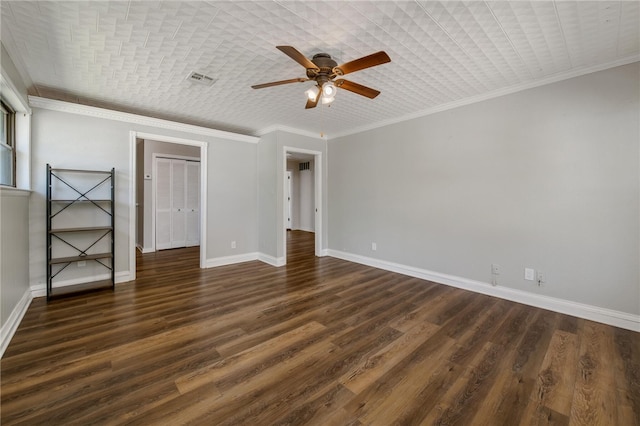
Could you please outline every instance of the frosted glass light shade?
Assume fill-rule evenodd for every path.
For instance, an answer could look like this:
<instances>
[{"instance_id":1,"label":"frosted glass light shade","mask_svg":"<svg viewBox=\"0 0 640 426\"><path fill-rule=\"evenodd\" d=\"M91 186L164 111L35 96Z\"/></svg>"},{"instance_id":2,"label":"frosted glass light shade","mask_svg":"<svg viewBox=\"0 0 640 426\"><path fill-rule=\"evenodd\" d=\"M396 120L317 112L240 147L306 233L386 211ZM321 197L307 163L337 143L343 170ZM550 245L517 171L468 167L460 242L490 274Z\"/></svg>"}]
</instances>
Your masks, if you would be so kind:
<instances>
[{"instance_id":1,"label":"frosted glass light shade","mask_svg":"<svg viewBox=\"0 0 640 426\"><path fill-rule=\"evenodd\" d=\"M319 93L319 88L318 86L314 86L305 91L305 92L309 100L314 101L316 100Z\"/></svg>"}]
</instances>

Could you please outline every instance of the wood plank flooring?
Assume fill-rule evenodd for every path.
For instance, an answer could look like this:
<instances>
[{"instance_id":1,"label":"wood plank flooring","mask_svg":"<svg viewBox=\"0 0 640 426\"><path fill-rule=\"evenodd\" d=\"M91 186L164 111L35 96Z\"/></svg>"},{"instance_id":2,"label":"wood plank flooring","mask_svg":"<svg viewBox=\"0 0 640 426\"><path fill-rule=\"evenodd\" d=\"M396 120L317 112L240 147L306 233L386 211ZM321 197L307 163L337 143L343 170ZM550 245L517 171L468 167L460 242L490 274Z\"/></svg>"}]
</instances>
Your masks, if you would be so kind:
<instances>
[{"instance_id":1,"label":"wood plank flooring","mask_svg":"<svg viewBox=\"0 0 640 426\"><path fill-rule=\"evenodd\" d=\"M256 261L204 270L198 269L198 249L170 250L138 256L138 280L108 290L47 301L43 298L34 300L1 361L1 425L188 424L223 425L392 425L640 425L640 334L331 258L313 257L313 234L296 231L288 233L288 265L279 269Z\"/></svg>"}]
</instances>

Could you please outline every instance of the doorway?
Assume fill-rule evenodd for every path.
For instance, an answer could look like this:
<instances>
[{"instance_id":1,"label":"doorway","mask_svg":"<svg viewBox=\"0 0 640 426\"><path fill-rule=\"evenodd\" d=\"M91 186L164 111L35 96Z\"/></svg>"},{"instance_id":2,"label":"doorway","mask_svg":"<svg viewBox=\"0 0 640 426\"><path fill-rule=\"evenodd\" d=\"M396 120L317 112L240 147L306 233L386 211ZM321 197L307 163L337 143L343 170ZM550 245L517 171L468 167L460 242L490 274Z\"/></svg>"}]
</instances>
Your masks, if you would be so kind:
<instances>
[{"instance_id":1,"label":"doorway","mask_svg":"<svg viewBox=\"0 0 640 426\"><path fill-rule=\"evenodd\" d=\"M199 194L199 238L200 243L199 254L199 267L204 269L206 261L206 236L207 198L207 146L206 142L134 131L130 131L130 155L131 177L129 185L130 189L129 252L130 277L135 280L136 270L136 241L139 234L139 217L138 212L142 212L140 204L139 192L144 184L152 187L151 183L153 178L152 174L144 172L144 159L139 158L141 154L138 141L149 140L183 146L196 147L200 164L200 173L197 186ZM149 193L153 194L151 187ZM155 241L153 245L155 251Z\"/></svg>"},{"instance_id":2,"label":"doorway","mask_svg":"<svg viewBox=\"0 0 640 426\"><path fill-rule=\"evenodd\" d=\"M303 167L307 173L305 177L309 182L309 190L305 194L309 199L300 210L307 220L305 230L314 232L314 241L313 248L315 256L322 256L322 238L323 234L322 221L322 202L323 198L322 181L322 171L323 165L322 152L286 146L283 148L282 191L282 210L281 246L283 250L284 264L286 264L287 250L287 220L291 207L291 230L300 227L300 221L296 221L296 205L288 200L289 185L291 181L294 197L296 190L295 173L292 177L293 181L288 178L287 161L300 164L309 163ZM310 164L314 164L312 170Z\"/></svg>"}]
</instances>

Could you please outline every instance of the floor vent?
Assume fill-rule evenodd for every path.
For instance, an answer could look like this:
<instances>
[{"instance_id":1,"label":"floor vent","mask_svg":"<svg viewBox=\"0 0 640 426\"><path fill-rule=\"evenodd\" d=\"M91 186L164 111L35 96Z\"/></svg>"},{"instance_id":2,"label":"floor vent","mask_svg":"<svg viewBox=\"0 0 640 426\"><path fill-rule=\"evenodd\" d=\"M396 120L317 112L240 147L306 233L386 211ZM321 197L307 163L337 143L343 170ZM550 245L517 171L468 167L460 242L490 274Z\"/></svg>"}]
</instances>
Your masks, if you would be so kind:
<instances>
[{"instance_id":1,"label":"floor vent","mask_svg":"<svg viewBox=\"0 0 640 426\"><path fill-rule=\"evenodd\" d=\"M199 73L194 71L192 72L191 72L187 78L187 80L196 83L207 86L212 86L215 81L213 78L202 73Z\"/></svg>"}]
</instances>

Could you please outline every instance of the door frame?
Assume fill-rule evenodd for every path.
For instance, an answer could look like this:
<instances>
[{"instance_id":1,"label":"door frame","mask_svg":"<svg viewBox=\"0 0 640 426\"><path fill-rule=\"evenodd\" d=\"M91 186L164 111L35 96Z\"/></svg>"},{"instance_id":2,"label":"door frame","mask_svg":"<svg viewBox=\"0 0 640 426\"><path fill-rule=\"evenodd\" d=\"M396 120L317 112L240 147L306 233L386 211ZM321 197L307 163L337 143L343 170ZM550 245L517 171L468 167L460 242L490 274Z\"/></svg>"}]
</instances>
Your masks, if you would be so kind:
<instances>
[{"instance_id":1,"label":"door frame","mask_svg":"<svg viewBox=\"0 0 640 426\"><path fill-rule=\"evenodd\" d=\"M191 161L196 161L200 163L200 167L202 170L202 164L200 160L201 158L169 154L157 153L152 153L152 192L151 196L152 214L151 223L152 225L151 248L153 252L158 251L156 245L156 214L157 208L156 204L157 194L157 158L173 159Z\"/></svg>"},{"instance_id":2,"label":"door frame","mask_svg":"<svg viewBox=\"0 0 640 426\"><path fill-rule=\"evenodd\" d=\"M286 232L286 225L285 221L286 213L288 207L286 198L287 186L286 171L287 173L287 153L298 153L312 155L314 156L314 198L315 220L314 224L315 240L315 256L320 257L324 255L322 248L322 238L323 234L322 219L322 203L323 197L322 174L323 166L322 151L317 151L287 146L283 146L282 157L282 199L281 214L283 219L279 225L281 228L280 236L283 249L283 264L286 264L287 257Z\"/></svg>"},{"instance_id":3,"label":"door frame","mask_svg":"<svg viewBox=\"0 0 640 426\"><path fill-rule=\"evenodd\" d=\"M136 139L149 139L155 141L186 145L196 146L200 148L200 163L201 167L200 180L200 253L199 267L204 268L206 264L206 240L207 230L206 226L207 208L207 182L208 142L201 141L136 131L130 130L129 135L130 172L129 177L129 251L130 279L135 281L136 275L136 228L137 224L136 211L136 201L137 197L136 188L137 172Z\"/></svg>"},{"instance_id":4,"label":"door frame","mask_svg":"<svg viewBox=\"0 0 640 426\"><path fill-rule=\"evenodd\" d=\"M292 203L292 181L293 173L290 171L285 171L286 175L287 183L285 193L286 198L287 196L287 205L285 219L288 219L285 222L285 228L293 230L293 226Z\"/></svg>"}]
</instances>

